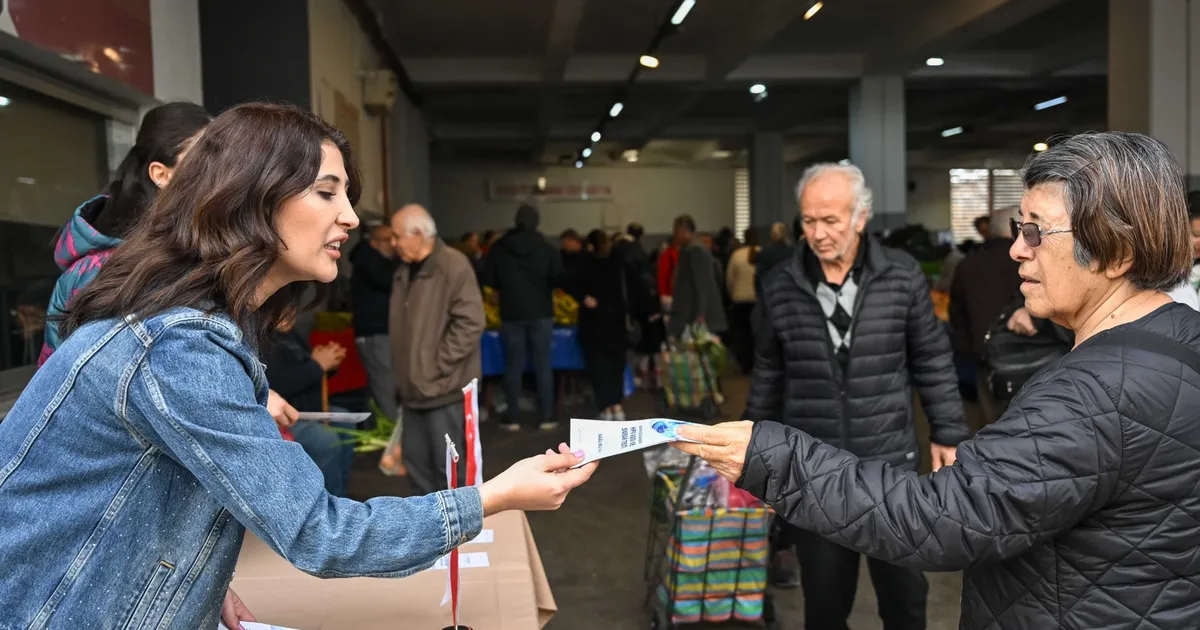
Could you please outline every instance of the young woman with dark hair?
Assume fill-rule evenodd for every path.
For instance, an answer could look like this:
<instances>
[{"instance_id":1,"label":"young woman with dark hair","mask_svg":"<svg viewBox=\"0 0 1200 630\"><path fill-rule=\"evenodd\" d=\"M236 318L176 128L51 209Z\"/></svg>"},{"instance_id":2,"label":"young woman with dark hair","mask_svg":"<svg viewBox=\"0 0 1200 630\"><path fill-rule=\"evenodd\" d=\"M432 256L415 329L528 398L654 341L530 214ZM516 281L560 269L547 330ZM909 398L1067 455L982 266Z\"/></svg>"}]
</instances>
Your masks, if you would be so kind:
<instances>
[{"instance_id":1,"label":"young woman with dark hair","mask_svg":"<svg viewBox=\"0 0 1200 630\"><path fill-rule=\"evenodd\" d=\"M576 297L581 306L579 317L579 340L583 352L586 372L593 388L601 419L624 421L625 414L622 404L624 397L624 377L631 341L629 331L646 318L651 306L649 297L644 290L641 276L627 267L616 257L612 255L613 244L608 234L598 229L590 232L587 239L590 251L581 267Z\"/></svg>"},{"instance_id":2,"label":"young woman with dark hair","mask_svg":"<svg viewBox=\"0 0 1200 630\"><path fill-rule=\"evenodd\" d=\"M63 314L70 298L92 279L117 245L125 238L149 207L160 189L169 182L178 163L212 117L201 107L191 103L179 102L166 104L150 110L144 117L135 142L118 167L115 176L103 192L80 205L68 223L60 231L55 250L55 261L64 272L57 281L48 306L45 340L37 365L43 365L61 342L57 318Z\"/></svg>"},{"instance_id":3,"label":"young woman with dark hair","mask_svg":"<svg viewBox=\"0 0 1200 630\"><path fill-rule=\"evenodd\" d=\"M301 570L323 577L401 577L422 569L480 532L483 516L509 509L554 509L595 470L593 465L567 471L581 459L566 449L524 460L482 485L411 498L379 497L364 503L331 496L317 467L297 443L283 441L264 405L269 395L260 350L278 326L298 312L307 286L336 279L341 246L359 222L352 208L362 186L345 137L319 118L293 107L246 103L215 118L141 220L93 281L72 300L61 326L67 339L34 377L0 427L0 607L9 625L53 628L92 619L113 627L206 628L253 619L227 590L246 527Z\"/></svg>"}]
</instances>

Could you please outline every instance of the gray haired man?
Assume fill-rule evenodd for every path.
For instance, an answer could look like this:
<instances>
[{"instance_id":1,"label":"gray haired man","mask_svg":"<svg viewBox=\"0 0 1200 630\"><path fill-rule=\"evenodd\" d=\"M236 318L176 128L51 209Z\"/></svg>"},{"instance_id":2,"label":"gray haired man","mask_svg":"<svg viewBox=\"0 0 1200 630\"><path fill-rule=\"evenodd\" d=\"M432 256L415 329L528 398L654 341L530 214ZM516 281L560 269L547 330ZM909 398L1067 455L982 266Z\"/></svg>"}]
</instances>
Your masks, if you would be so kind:
<instances>
[{"instance_id":1,"label":"gray haired man","mask_svg":"<svg viewBox=\"0 0 1200 630\"><path fill-rule=\"evenodd\" d=\"M434 220L425 208L415 204L403 207L392 218L393 244L400 259L405 263L397 273L389 313L389 329L395 378L404 411L404 430L402 434L403 459L414 487L422 495L446 488L444 435L449 434L459 446L464 443L464 409L462 388L481 374L481 338L485 325L482 297L471 262L462 252L448 246L438 238ZM465 458L459 458L459 479L465 479Z\"/></svg>"},{"instance_id":2,"label":"gray haired man","mask_svg":"<svg viewBox=\"0 0 1200 630\"><path fill-rule=\"evenodd\" d=\"M913 392L915 387L931 425L933 469L953 463L956 444L969 437L955 375L948 336L935 319L926 280L916 261L904 252L884 247L865 232L873 198L860 169L850 165L820 164L807 169L797 189L804 240L793 257L767 278L756 309L756 357L745 419L778 421L867 459L915 470L921 460L914 423ZM778 551L795 544L804 592L806 629L844 628L854 602L860 555L816 535L785 527ZM879 601L879 611L886 629L924 629L927 585L922 572L871 559L867 562Z\"/></svg>"}]
</instances>

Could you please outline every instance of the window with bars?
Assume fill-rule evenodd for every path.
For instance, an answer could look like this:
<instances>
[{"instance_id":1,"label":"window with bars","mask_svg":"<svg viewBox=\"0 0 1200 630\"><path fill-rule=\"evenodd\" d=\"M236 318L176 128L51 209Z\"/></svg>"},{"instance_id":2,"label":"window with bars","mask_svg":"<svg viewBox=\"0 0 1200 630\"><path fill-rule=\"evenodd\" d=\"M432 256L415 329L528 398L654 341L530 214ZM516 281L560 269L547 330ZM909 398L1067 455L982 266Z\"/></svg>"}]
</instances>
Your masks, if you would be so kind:
<instances>
[{"instance_id":1,"label":"window with bars","mask_svg":"<svg viewBox=\"0 0 1200 630\"><path fill-rule=\"evenodd\" d=\"M737 168L734 173L735 206L734 211L734 228L736 237L739 241L744 240L745 231L751 227L750 187L749 174L748 168Z\"/></svg>"},{"instance_id":2,"label":"window with bars","mask_svg":"<svg viewBox=\"0 0 1200 630\"><path fill-rule=\"evenodd\" d=\"M951 228L956 243L962 243L967 240L979 240L980 236L975 228L974 221L981 216L987 216L995 211L1019 205L1023 192L1023 185L1019 170L1011 169L950 169Z\"/></svg>"}]
</instances>

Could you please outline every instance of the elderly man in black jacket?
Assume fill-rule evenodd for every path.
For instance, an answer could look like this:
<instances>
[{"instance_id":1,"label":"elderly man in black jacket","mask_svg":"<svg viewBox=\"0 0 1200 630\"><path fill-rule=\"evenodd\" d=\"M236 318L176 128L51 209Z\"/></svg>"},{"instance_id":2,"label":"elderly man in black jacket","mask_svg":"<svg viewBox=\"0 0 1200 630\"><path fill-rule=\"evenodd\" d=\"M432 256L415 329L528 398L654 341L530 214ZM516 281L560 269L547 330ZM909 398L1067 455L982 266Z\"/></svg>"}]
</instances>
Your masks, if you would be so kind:
<instances>
[{"instance_id":1,"label":"elderly man in black jacket","mask_svg":"<svg viewBox=\"0 0 1200 630\"><path fill-rule=\"evenodd\" d=\"M805 238L794 256L766 279L757 310L756 357L745 419L782 422L867 459L882 461L909 470L916 470L921 459L914 422L913 391L915 387L931 425L933 469L954 462L956 444L969 437L956 380L948 337L935 318L925 278L916 261L906 253L885 247L863 232L871 211L871 193L859 168L850 165L821 164L808 168L796 189ZM843 628L853 605L860 559L859 554L809 533L793 530L780 540L795 543L805 597L806 629ZM924 628L927 583L921 571L870 559L868 564L886 629Z\"/></svg>"}]
</instances>

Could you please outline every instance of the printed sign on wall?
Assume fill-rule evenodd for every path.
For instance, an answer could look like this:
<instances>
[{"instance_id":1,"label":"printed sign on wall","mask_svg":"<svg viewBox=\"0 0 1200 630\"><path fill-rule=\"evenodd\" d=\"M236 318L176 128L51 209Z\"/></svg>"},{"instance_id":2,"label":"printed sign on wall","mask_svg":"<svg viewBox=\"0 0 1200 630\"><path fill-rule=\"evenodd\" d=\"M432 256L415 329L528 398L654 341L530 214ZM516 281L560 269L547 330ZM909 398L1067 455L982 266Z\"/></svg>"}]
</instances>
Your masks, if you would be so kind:
<instances>
[{"instance_id":1,"label":"printed sign on wall","mask_svg":"<svg viewBox=\"0 0 1200 630\"><path fill-rule=\"evenodd\" d=\"M523 183L488 181L488 199L492 201L517 202L522 201L561 202L599 201L613 201L612 185L587 182L558 184L548 183L539 187L537 182Z\"/></svg>"}]
</instances>

